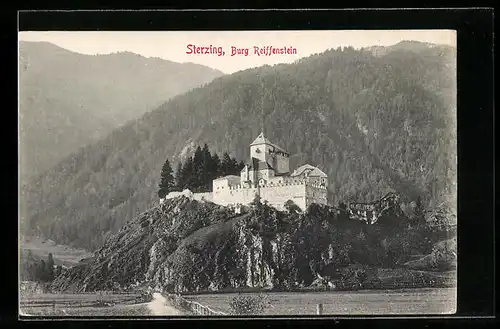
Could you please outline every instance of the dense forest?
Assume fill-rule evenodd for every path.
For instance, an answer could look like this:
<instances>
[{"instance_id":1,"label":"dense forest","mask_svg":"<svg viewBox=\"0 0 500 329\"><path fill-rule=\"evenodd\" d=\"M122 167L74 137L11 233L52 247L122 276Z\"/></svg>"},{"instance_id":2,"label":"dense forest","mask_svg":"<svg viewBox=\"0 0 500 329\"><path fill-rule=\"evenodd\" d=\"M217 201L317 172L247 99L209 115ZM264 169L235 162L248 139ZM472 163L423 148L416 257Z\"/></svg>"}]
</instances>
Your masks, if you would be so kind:
<instances>
[{"instance_id":1,"label":"dense forest","mask_svg":"<svg viewBox=\"0 0 500 329\"><path fill-rule=\"evenodd\" d=\"M157 107L170 98L211 81L224 73L205 66L189 63L177 63L157 58L148 58L128 52L124 52L102 55L88 55L76 53L47 42L27 42L21 41L19 45L20 131L20 158L22 183L42 173L81 147L104 138L116 128Z\"/></svg>"},{"instance_id":2,"label":"dense forest","mask_svg":"<svg viewBox=\"0 0 500 329\"><path fill-rule=\"evenodd\" d=\"M189 189L193 192L205 192L212 191L212 182L214 179L228 175L239 175L244 166L243 160L239 162L234 158L232 158L226 151L221 158L217 153L211 153L206 143L202 149L199 145L196 149L193 156L188 156L184 162L180 161L175 172L173 171L169 160L167 159L162 169L159 187L158 196L162 198L171 191L181 191L185 189Z\"/></svg>"},{"instance_id":3,"label":"dense forest","mask_svg":"<svg viewBox=\"0 0 500 329\"><path fill-rule=\"evenodd\" d=\"M22 191L25 206L21 211L24 232L49 237L56 242L96 250L112 232L116 232L126 222L158 202L159 174L167 157L175 167L194 153L196 145L207 143L218 154L225 152L239 161L248 159L248 146L260 132L263 122L269 139L291 152L290 165L292 170L305 163L316 165L328 174L330 203L334 205L342 201L369 202L393 191L401 195L403 204L421 198L426 208L445 204L454 210L456 199L456 48L444 46L419 47L417 52L408 47L374 55L370 49L356 50L350 47L334 49L302 59L294 63L253 68L216 79L207 85L176 97L136 121L116 130L104 140L84 148L67 158Z\"/></svg>"}]
</instances>

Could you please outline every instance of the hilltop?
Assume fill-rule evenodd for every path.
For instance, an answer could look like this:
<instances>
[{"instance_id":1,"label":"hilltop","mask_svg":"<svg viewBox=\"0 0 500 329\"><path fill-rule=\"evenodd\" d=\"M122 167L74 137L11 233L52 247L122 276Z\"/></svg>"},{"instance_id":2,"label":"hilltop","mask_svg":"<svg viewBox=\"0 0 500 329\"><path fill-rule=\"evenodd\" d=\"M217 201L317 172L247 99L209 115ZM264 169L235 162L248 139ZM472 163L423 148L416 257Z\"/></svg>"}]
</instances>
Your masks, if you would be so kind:
<instances>
[{"instance_id":1,"label":"hilltop","mask_svg":"<svg viewBox=\"0 0 500 329\"><path fill-rule=\"evenodd\" d=\"M366 47L367 50L371 51L374 55L378 56L382 56L390 52L399 51L409 51L417 53L421 52L425 52L430 53L434 49L436 49L438 53L444 51L442 50L454 52L454 48L452 46L444 45L438 45L430 43L421 42L417 41L403 40L396 44L389 46L376 46Z\"/></svg>"},{"instance_id":2,"label":"hilltop","mask_svg":"<svg viewBox=\"0 0 500 329\"><path fill-rule=\"evenodd\" d=\"M196 146L206 144L217 153L228 152L239 161L248 158L248 145L260 132L263 120L267 137L291 152L290 166L292 170L303 163L314 163L328 175L330 204L335 205L342 201L371 202L392 191L400 194L404 211L411 211L410 205L420 196L428 208L445 203L453 210L456 205L456 48L435 46L418 51L390 51L382 56L375 56L369 50L334 49L302 59L295 63L260 67L221 77L202 87L196 88L174 98L136 120L115 130L107 137L66 158L23 190L24 207L21 211L24 232L48 237L58 243L96 250L126 223L158 202L157 189L162 165L168 157L174 169L183 156L191 154Z\"/></svg>"},{"instance_id":3,"label":"hilltop","mask_svg":"<svg viewBox=\"0 0 500 329\"><path fill-rule=\"evenodd\" d=\"M259 203L246 209L240 214L235 214L228 208L209 203L203 203L181 196L167 201L136 217L111 236L95 254L92 261L66 270L52 283L51 288L56 291L69 291L124 290L147 286L160 290L182 293L254 288L284 290L321 287L334 287L338 289L371 289L409 287L447 286L454 283L443 276L454 268L456 259L451 250L433 247L453 238L455 233L447 230L432 231L430 226L407 226L410 222L401 209L399 203L395 203L380 214L376 224L368 225L359 220L349 219L346 212L332 207L315 205L310 206L306 213L283 212ZM420 260L418 272L405 265L415 255L426 256ZM442 272L442 276L427 271Z\"/></svg>"},{"instance_id":4,"label":"hilltop","mask_svg":"<svg viewBox=\"0 0 500 329\"><path fill-rule=\"evenodd\" d=\"M28 42L20 41L19 46L19 77L20 95L19 99L20 159L22 183L41 174L70 154L77 152L79 148L104 138L114 129L132 120L157 107L170 98L211 81L215 78L224 75L220 71L194 64L181 64L157 58L148 58L129 52L116 53L107 55L86 55L72 52L47 42Z\"/></svg>"}]
</instances>

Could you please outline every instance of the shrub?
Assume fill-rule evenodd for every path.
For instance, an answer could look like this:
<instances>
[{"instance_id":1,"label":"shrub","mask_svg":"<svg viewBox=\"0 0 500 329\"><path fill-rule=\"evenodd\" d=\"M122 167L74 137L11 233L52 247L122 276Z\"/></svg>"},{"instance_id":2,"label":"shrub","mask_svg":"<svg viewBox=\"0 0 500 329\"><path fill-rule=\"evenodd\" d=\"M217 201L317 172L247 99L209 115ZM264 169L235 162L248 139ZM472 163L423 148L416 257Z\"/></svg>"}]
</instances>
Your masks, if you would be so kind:
<instances>
[{"instance_id":1,"label":"shrub","mask_svg":"<svg viewBox=\"0 0 500 329\"><path fill-rule=\"evenodd\" d=\"M237 315L250 315L261 314L268 305L268 302L264 295L261 294L257 295L244 295L240 293L232 299L229 305L231 309L231 313Z\"/></svg>"},{"instance_id":2,"label":"shrub","mask_svg":"<svg viewBox=\"0 0 500 329\"><path fill-rule=\"evenodd\" d=\"M291 200L287 200L286 204L285 202L285 207L289 213L296 214L296 213L300 213L301 211L300 207L295 203Z\"/></svg>"}]
</instances>

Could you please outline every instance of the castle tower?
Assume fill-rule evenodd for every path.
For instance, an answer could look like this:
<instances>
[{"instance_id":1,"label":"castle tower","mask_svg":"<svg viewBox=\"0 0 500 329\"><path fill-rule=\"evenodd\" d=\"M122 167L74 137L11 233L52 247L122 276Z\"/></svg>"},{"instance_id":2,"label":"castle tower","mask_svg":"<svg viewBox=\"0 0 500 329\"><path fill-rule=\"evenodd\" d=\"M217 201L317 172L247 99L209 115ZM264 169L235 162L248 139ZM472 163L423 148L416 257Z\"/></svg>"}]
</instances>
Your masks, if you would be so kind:
<instances>
[{"instance_id":1,"label":"castle tower","mask_svg":"<svg viewBox=\"0 0 500 329\"><path fill-rule=\"evenodd\" d=\"M254 158L265 164L273 170L274 174L278 175L289 174L289 153L280 147L273 143L268 140L262 132L250 145L250 154L251 158Z\"/></svg>"},{"instance_id":2,"label":"castle tower","mask_svg":"<svg viewBox=\"0 0 500 329\"><path fill-rule=\"evenodd\" d=\"M263 162L268 162L269 159L270 161L270 152L269 152L272 148L272 144L265 136L263 132L261 132L257 138L250 144L250 156Z\"/></svg>"}]
</instances>

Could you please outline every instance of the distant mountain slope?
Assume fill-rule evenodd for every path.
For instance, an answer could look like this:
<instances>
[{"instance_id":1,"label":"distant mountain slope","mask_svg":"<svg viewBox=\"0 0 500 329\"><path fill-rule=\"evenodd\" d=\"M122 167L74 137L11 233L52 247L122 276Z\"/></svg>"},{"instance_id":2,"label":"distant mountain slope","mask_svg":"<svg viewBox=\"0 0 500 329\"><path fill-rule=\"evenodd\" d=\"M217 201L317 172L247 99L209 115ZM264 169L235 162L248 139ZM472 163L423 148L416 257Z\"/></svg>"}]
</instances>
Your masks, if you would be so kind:
<instances>
[{"instance_id":1,"label":"distant mountain slope","mask_svg":"<svg viewBox=\"0 0 500 329\"><path fill-rule=\"evenodd\" d=\"M419 52L428 52L432 49L437 49L438 52L445 49L453 51L453 47L445 45L438 45L430 43L427 43L416 41L405 40L391 46L374 46L368 47L365 49L371 51L374 55L379 56L384 55L390 52L399 51L410 51L418 53Z\"/></svg>"},{"instance_id":2,"label":"distant mountain slope","mask_svg":"<svg viewBox=\"0 0 500 329\"><path fill-rule=\"evenodd\" d=\"M21 179L27 179L42 173L79 148L106 136L114 129L131 120L139 117L146 112L155 108L171 97L208 82L222 75L220 71L194 64L182 64L156 58L146 58L129 52L94 56L75 53L46 42L19 42L20 130L20 149Z\"/></svg>"},{"instance_id":3,"label":"distant mountain slope","mask_svg":"<svg viewBox=\"0 0 500 329\"><path fill-rule=\"evenodd\" d=\"M194 145L206 142L211 149L220 153L228 151L239 160L248 158L248 146L259 133L264 120L267 138L291 152L291 169L306 163L317 165L329 176L330 201L335 205L340 201L356 200L360 202L378 199L390 191L398 192L406 204L420 195L429 206L448 200L454 208L456 185L456 105L455 49L434 47L425 51L413 52L395 51L378 58L369 51L358 51L351 48L332 50L303 59L293 64L262 67L243 71L217 79L206 86L176 97L138 120L116 130L105 139L69 157L24 190L25 206L23 216L30 232L44 235L59 243L95 249L124 223L157 202L157 189L162 165L167 157L174 163Z\"/></svg>"}]
</instances>

